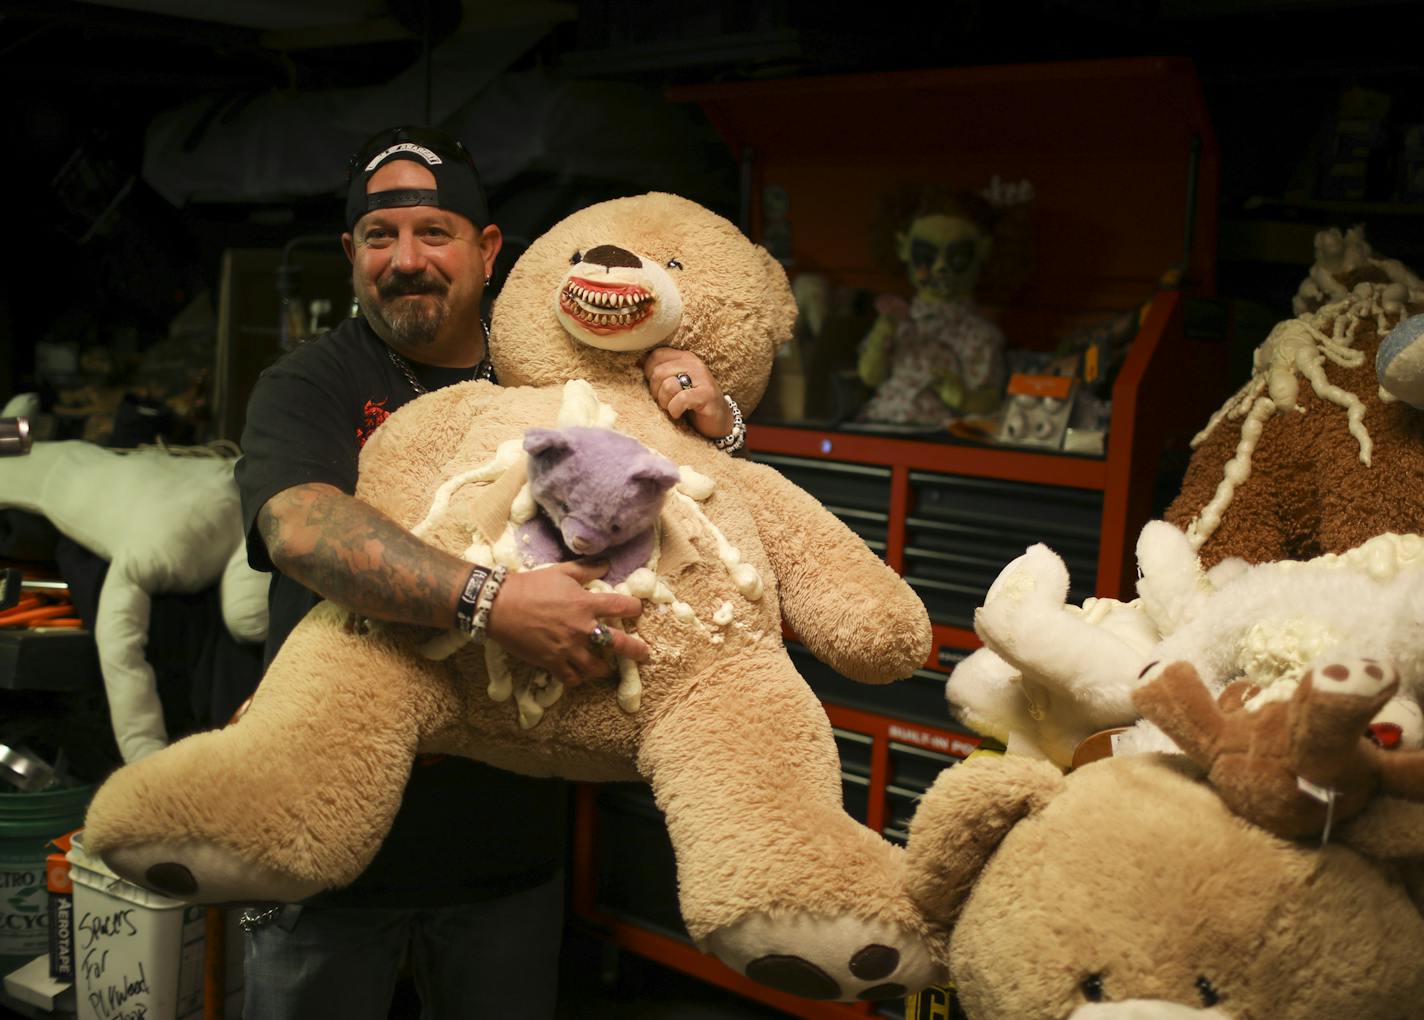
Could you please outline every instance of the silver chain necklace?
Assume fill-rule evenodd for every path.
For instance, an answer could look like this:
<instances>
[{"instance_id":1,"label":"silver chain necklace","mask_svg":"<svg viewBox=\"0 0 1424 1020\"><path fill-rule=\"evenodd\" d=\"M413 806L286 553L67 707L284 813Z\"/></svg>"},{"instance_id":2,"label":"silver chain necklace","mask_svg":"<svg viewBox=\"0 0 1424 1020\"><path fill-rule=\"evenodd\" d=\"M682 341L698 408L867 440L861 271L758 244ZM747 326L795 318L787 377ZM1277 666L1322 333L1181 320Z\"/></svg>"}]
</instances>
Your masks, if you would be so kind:
<instances>
[{"instance_id":1,"label":"silver chain necklace","mask_svg":"<svg viewBox=\"0 0 1424 1020\"><path fill-rule=\"evenodd\" d=\"M429 391L416 377L408 362L388 346L387 353L391 361L404 376L417 396L423 396ZM482 320L481 324L485 335L486 347L485 354L475 368L474 380L492 381L494 377L493 366L489 356L489 324Z\"/></svg>"}]
</instances>

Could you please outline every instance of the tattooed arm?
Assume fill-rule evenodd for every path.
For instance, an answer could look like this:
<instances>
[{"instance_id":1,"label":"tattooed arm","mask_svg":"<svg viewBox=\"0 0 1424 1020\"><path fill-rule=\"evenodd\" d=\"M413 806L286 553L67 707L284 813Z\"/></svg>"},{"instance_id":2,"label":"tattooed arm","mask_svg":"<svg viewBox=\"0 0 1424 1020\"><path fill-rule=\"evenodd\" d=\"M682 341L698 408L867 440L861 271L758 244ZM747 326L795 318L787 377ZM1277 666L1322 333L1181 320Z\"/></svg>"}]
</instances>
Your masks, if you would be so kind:
<instances>
[{"instance_id":1,"label":"tattooed arm","mask_svg":"<svg viewBox=\"0 0 1424 1020\"><path fill-rule=\"evenodd\" d=\"M467 562L424 543L381 512L330 484L308 483L286 489L269 499L258 513L257 524L274 567L311 590L364 617L450 630L455 624L455 609L471 568ZM545 670L570 686L584 678L610 675L610 664L589 646L586 636L599 617L632 617L641 613L641 601L630 596L589 592L582 586L608 569L571 563L508 576L493 605L486 633L511 654ZM615 629L615 653L640 661L648 659L648 647L637 637Z\"/></svg>"}]
</instances>

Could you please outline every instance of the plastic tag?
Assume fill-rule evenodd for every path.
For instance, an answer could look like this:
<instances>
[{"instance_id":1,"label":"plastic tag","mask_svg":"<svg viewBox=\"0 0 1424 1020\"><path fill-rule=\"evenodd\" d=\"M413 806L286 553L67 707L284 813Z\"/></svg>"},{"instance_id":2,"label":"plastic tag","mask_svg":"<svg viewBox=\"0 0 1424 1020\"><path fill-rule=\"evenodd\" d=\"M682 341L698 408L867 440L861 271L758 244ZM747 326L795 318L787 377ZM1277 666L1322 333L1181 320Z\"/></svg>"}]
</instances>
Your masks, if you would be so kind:
<instances>
[{"instance_id":1,"label":"plastic tag","mask_svg":"<svg viewBox=\"0 0 1424 1020\"><path fill-rule=\"evenodd\" d=\"M1332 826L1334 805L1337 795L1336 791L1313 783L1303 777L1297 776L1297 782L1298 788L1307 795L1326 805L1326 815L1322 833L1321 842L1322 847L1328 843Z\"/></svg>"}]
</instances>

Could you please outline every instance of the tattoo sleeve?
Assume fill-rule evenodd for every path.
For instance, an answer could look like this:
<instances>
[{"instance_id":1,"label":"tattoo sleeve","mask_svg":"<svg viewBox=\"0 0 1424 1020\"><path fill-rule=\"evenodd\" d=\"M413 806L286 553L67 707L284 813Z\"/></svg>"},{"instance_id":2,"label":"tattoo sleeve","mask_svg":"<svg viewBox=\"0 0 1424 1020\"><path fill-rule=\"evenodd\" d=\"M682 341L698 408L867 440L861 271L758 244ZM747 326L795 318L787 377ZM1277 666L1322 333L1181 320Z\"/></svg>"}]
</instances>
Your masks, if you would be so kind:
<instances>
[{"instance_id":1,"label":"tattoo sleeve","mask_svg":"<svg viewBox=\"0 0 1424 1020\"><path fill-rule=\"evenodd\" d=\"M282 572L329 601L369 618L441 628L453 627L455 606L470 567L459 558L427 545L377 509L327 484L315 483L295 486L273 496L258 513L257 523L273 564Z\"/></svg>"}]
</instances>

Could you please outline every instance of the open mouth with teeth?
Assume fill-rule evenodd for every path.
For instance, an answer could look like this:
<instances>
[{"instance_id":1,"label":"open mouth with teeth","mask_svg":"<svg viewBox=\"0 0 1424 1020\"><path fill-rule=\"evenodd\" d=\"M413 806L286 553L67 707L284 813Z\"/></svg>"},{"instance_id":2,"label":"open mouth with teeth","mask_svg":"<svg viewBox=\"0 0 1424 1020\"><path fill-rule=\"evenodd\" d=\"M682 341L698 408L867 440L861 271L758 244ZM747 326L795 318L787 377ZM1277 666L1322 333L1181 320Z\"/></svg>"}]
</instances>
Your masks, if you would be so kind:
<instances>
[{"instance_id":1,"label":"open mouth with teeth","mask_svg":"<svg viewBox=\"0 0 1424 1020\"><path fill-rule=\"evenodd\" d=\"M651 314L656 300L655 296L644 287L632 284L598 284L576 276L567 281L559 296L561 310L587 330L596 334L616 333L634 327Z\"/></svg>"}]
</instances>

